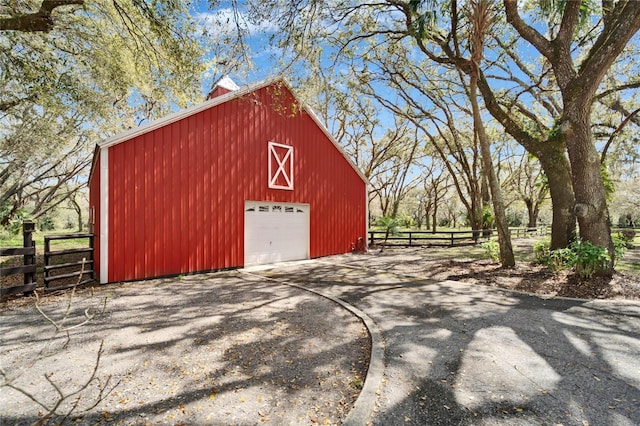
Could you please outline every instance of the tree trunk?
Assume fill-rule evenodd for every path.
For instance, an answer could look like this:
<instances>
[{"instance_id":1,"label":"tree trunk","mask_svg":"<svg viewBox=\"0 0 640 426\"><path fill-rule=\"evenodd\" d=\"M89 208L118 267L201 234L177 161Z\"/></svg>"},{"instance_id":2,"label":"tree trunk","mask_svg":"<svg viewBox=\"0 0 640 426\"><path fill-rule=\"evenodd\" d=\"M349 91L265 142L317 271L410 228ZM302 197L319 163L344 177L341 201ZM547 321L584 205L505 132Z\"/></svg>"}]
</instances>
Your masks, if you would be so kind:
<instances>
[{"instance_id":1,"label":"tree trunk","mask_svg":"<svg viewBox=\"0 0 640 426\"><path fill-rule=\"evenodd\" d=\"M494 211L494 218L497 230L500 253L500 259L502 267L515 267L515 262L501 189L493 163L491 155L490 142L484 127L477 97L479 76L483 53L484 37L495 18L489 0L482 1L470 2L472 10L472 27L470 39L471 51L470 69L468 73L470 80L468 95L472 108L474 131L481 149L481 158L483 166L483 184L487 179ZM465 81L461 74L461 80Z\"/></svg>"},{"instance_id":2,"label":"tree trunk","mask_svg":"<svg viewBox=\"0 0 640 426\"><path fill-rule=\"evenodd\" d=\"M12 207L4 216L0 217L0 226L7 227L11 221L14 217L18 211L20 207L20 205L18 197L16 196L12 204Z\"/></svg>"},{"instance_id":3,"label":"tree trunk","mask_svg":"<svg viewBox=\"0 0 640 426\"><path fill-rule=\"evenodd\" d=\"M611 259L607 267L596 274L608 276L613 274L614 251L604 185L601 172L600 157L593 142L590 123L591 103L587 102L570 101L565 103L565 116L561 129L566 141L569 156L572 166L572 180L575 193L575 203L574 212L578 220L581 238L584 240L607 249Z\"/></svg>"},{"instance_id":4,"label":"tree trunk","mask_svg":"<svg viewBox=\"0 0 640 426\"><path fill-rule=\"evenodd\" d=\"M611 259L609 264L595 273L603 275L611 275L613 271L614 254L606 202L606 193L601 173L599 157L591 131L591 106L599 86L608 71L640 28L640 1L603 1L602 24L592 34L594 42L580 53L575 51L577 29L584 2L565 2L561 21L554 39L549 40L520 17L516 0L504 0L504 7L507 22L526 40L549 61L553 69L554 77L562 95L563 111L560 127L569 157L575 202L572 212L578 219L581 239L608 249ZM574 58L578 59L579 64L574 63Z\"/></svg>"},{"instance_id":5,"label":"tree trunk","mask_svg":"<svg viewBox=\"0 0 640 426\"><path fill-rule=\"evenodd\" d=\"M471 194L472 201L471 204L471 210L472 211L468 212L469 216L470 227L474 230L482 230L483 228L482 196L481 191L475 194Z\"/></svg>"},{"instance_id":6,"label":"tree trunk","mask_svg":"<svg viewBox=\"0 0 640 426\"><path fill-rule=\"evenodd\" d=\"M390 214L391 217L395 219L397 216L399 208L400 200L399 198L395 198L392 204L392 210Z\"/></svg>"},{"instance_id":7,"label":"tree trunk","mask_svg":"<svg viewBox=\"0 0 640 426\"><path fill-rule=\"evenodd\" d=\"M566 153L566 145L561 134L546 140L535 139L527 132L523 131L516 122L512 120L502 108L496 98L485 77L480 73L479 88L483 96L486 107L493 117L503 125L506 131L530 153L536 156L540 162L541 166L547 177L552 205L553 216L552 221L551 249L565 248L575 239L576 233L575 225L576 219L573 211L574 203L574 193L571 183L571 168Z\"/></svg>"},{"instance_id":8,"label":"tree trunk","mask_svg":"<svg viewBox=\"0 0 640 426\"><path fill-rule=\"evenodd\" d=\"M435 233L437 232L437 204L434 204L432 218L432 232Z\"/></svg>"},{"instance_id":9,"label":"tree trunk","mask_svg":"<svg viewBox=\"0 0 640 426\"><path fill-rule=\"evenodd\" d=\"M483 169L481 184L481 188L482 204L483 208L490 205L491 203L491 199L490 186L488 180L488 174Z\"/></svg>"},{"instance_id":10,"label":"tree trunk","mask_svg":"<svg viewBox=\"0 0 640 426\"><path fill-rule=\"evenodd\" d=\"M540 209L539 204L535 202L529 198L524 201L527 209L528 217L528 223L527 228L533 228L537 227L537 221L539 214Z\"/></svg>"},{"instance_id":11,"label":"tree trunk","mask_svg":"<svg viewBox=\"0 0 640 426\"><path fill-rule=\"evenodd\" d=\"M548 179L549 191L552 202L552 215L551 250L562 248L566 248L576 237L576 218L573 210L575 199L571 177L571 167L568 159L565 153L565 144L554 141L548 141L549 143L544 145L544 150L538 153L538 158L545 173Z\"/></svg>"},{"instance_id":12,"label":"tree trunk","mask_svg":"<svg viewBox=\"0 0 640 426\"><path fill-rule=\"evenodd\" d=\"M74 195L71 199L70 197L70 202L72 205L77 215L77 223L78 227L77 229L80 234L83 230L82 209L80 206L77 202Z\"/></svg>"},{"instance_id":13,"label":"tree trunk","mask_svg":"<svg viewBox=\"0 0 640 426\"><path fill-rule=\"evenodd\" d=\"M493 165L490 148L490 143L484 128L477 99L477 73L473 72L470 79L470 86L469 95L473 113L474 129L476 133L481 150L483 167L489 186L498 236L498 240L500 251L500 258L502 267L511 267L515 266L515 261L502 194L499 182L495 171Z\"/></svg>"},{"instance_id":14,"label":"tree trunk","mask_svg":"<svg viewBox=\"0 0 640 426\"><path fill-rule=\"evenodd\" d=\"M431 209L431 207L430 206L426 206L425 209L425 229L429 229L430 225Z\"/></svg>"}]
</instances>

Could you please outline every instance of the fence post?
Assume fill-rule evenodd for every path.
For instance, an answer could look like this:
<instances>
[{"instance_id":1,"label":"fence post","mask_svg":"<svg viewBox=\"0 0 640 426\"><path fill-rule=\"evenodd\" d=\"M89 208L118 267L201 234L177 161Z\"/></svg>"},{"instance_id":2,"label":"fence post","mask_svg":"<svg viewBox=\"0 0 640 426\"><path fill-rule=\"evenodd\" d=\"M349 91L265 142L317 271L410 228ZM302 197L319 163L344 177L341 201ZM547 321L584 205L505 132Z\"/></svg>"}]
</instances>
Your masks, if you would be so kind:
<instances>
[{"instance_id":1,"label":"fence post","mask_svg":"<svg viewBox=\"0 0 640 426\"><path fill-rule=\"evenodd\" d=\"M94 255L94 235L95 234L91 233L92 234L89 238L89 244L91 251L88 256L91 263L92 272L91 273L91 278L95 280L96 278L95 274L95 270Z\"/></svg>"},{"instance_id":2,"label":"fence post","mask_svg":"<svg viewBox=\"0 0 640 426\"><path fill-rule=\"evenodd\" d=\"M44 285L45 291L47 290L49 286L48 281L49 274L47 266L49 266L49 254L51 250L50 249L50 239L45 234L44 239L44 251L43 255L44 261Z\"/></svg>"},{"instance_id":3,"label":"fence post","mask_svg":"<svg viewBox=\"0 0 640 426\"><path fill-rule=\"evenodd\" d=\"M32 221L23 221L23 247L28 248L35 247L35 243L32 235L35 230L35 223ZM31 284L36 282L35 272L29 273L24 273L24 284L26 285ZM35 253L32 255L23 255L23 264L26 266L35 264ZM25 296L33 293L33 291L25 292Z\"/></svg>"}]
</instances>

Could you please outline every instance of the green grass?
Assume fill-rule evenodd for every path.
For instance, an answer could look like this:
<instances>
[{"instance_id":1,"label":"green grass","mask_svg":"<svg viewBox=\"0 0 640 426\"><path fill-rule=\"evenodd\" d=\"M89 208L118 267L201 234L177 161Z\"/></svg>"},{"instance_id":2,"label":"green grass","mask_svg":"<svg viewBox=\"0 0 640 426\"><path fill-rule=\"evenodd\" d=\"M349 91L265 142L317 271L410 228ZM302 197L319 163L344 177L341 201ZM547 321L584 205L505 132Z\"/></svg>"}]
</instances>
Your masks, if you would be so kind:
<instances>
[{"instance_id":1,"label":"green grass","mask_svg":"<svg viewBox=\"0 0 640 426\"><path fill-rule=\"evenodd\" d=\"M632 248L626 250L622 258L617 261L615 268L616 271L636 274L640 276L640 237L634 238Z\"/></svg>"},{"instance_id":2,"label":"green grass","mask_svg":"<svg viewBox=\"0 0 640 426\"><path fill-rule=\"evenodd\" d=\"M22 233L16 234L15 235L0 231L0 248L6 248L23 247L23 237ZM55 240L51 241L51 247L58 250L85 247L88 245L87 238L82 239L64 240ZM37 231L33 233L33 239L36 243L37 251L40 252L44 249L44 235L55 235L77 233L76 231L66 231L47 231L45 232Z\"/></svg>"},{"instance_id":3,"label":"green grass","mask_svg":"<svg viewBox=\"0 0 640 426\"><path fill-rule=\"evenodd\" d=\"M636 275L640 275L640 263L628 263L627 260L623 257L617 264L615 268L615 271L628 273Z\"/></svg>"},{"instance_id":4,"label":"green grass","mask_svg":"<svg viewBox=\"0 0 640 426\"><path fill-rule=\"evenodd\" d=\"M396 232L400 233L413 232L431 232L432 229L424 227L421 229L400 227L396 227ZM471 231L471 227L437 227L437 233L443 232L460 231ZM386 231L385 227L373 225L369 227L369 231L382 232Z\"/></svg>"},{"instance_id":5,"label":"green grass","mask_svg":"<svg viewBox=\"0 0 640 426\"><path fill-rule=\"evenodd\" d=\"M72 231L63 232L57 231L51 231L43 232L37 231L33 233L32 237L36 244L36 253L38 257L36 264L38 265L38 274L42 273L41 257L44 253L44 235L54 235L76 233ZM88 247L88 238L64 240L53 240L50 244L53 251ZM15 235L10 234L6 232L0 232L0 248L12 248L23 247L23 237L22 233ZM0 267L21 264L22 260L22 256L4 256L0 258ZM65 258L60 256L55 263L61 263Z\"/></svg>"},{"instance_id":6,"label":"green grass","mask_svg":"<svg viewBox=\"0 0 640 426\"><path fill-rule=\"evenodd\" d=\"M23 243L23 235L14 235L0 234L0 248L5 248L22 247Z\"/></svg>"},{"instance_id":7,"label":"green grass","mask_svg":"<svg viewBox=\"0 0 640 426\"><path fill-rule=\"evenodd\" d=\"M488 256L484 248L480 244L448 247L450 246L442 247L434 246L427 248L429 257L433 259L438 259L447 260L464 258L469 259L488 259ZM616 263L615 271L630 273L640 275L640 234L634 238L634 248L627 250L622 258ZM515 258L517 262L534 262L533 245L536 241L551 237L538 236L533 239L527 239L527 244L517 243L523 239L516 238L512 238L512 242Z\"/></svg>"}]
</instances>

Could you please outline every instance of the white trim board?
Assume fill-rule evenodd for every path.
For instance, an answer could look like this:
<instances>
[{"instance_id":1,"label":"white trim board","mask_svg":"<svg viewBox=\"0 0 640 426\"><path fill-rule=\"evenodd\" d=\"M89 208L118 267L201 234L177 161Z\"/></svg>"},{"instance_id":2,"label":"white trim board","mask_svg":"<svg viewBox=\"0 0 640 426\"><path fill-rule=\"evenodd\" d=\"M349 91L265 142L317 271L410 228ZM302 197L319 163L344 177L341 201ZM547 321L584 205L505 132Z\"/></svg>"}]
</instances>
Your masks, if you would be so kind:
<instances>
[{"instance_id":1,"label":"white trim board","mask_svg":"<svg viewBox=\"0 0 640 426\"><path fill-rule=\"evenodd\" d=\"M109 199L109 168L108 147L100 148L100 236L100 274L99 281L102 285L108 282L108 271L109 227L109 217L108 213Z\"/></svg>"},{"instance_id":2,"label":"white trim board","mask_svg":"<svg viewBox=\"0 0 640 426\"><path fill-rule=\"evenodd\" d=\"M268 187L274 189L294 190L294 146L285 145L270 141L268 144ZM280 176L284 179L285 184L277 184ZM274 171L273 163L275 162L277 166Z\"/></svg>"}]
</instances>

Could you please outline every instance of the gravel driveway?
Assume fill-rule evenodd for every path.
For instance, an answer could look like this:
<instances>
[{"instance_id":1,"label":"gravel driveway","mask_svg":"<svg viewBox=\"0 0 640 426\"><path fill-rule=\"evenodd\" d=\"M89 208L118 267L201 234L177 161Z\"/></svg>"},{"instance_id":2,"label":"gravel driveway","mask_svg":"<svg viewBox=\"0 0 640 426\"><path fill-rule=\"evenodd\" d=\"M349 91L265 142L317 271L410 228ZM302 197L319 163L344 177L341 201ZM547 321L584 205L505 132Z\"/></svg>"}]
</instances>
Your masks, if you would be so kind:
<instances>
[{"instance_id":1,"label":"gravel driveway","mask_svg":"<svg viewBox=\"0 0 640 426\"><path fill-rule=\"evenodd\" d=\"M400 251L393 254L332 257L312 264L276 268L261 273L269 278L302 284L317 291L346 301L362 311L378 325L384 341L384 379L375 410L370 418L373 425L387 426L426 425L543 425L584 426L607 425L630 426L640 425L640 303L636 301L592 301L561 299L547 299L458 282L429 280L416 275L404 275L392 271L398 267L411 267L421 260L416 253L404 254Z\"/></svg>"},{"instance_id":2,"label":"gravel driveway","mask_svg":"<svg viewBox=\"0 0 640 426\"><path fill-rule=\"evenodd\" d=\"M92 297L89 289L81 290L72 304L66 327L82 322L85 309L99 313L105 300L104 311L88 324L71 330L68 345L65 332L52 339L52 325L30 304L1 306L0 329L2 344L0 365L15 385L29 392L49 406L59 399L55 386L66 395L80 388L91 377L102 340L103 348L95 379L81 392L78 409L68 420L70 424L171 424L252 425L256 424L295 425L338 424L348 414L361 387L369 356L369 337L360 320L334 302L299 289L234 272L187 276L183 279L161 280L102 287ZM0 390L0 424L31 424L48 412L14 390L5 387ZM43 301L42 310L57 322L64 317L68 297L58 296ZM76 399L75 395L67 399L58 409L58 413L67 413ZM84 413L79 413L100 399L100 404ZM57 415L50 424L56 424L63 418ZM36 353L43 350L43 356L37 360Z\"/></svg>"},{"instance_id":3,"label":"gravel driveway","mask_svg":"<svg viewBox=\"0 0 640 426\"><path fill-rule=\"evenodd\" d=\"M416 253L387 255L338 256L247 273L241 271L108 287L107 311L88 326L75 329L68 349L60 350L21 374L18 365L46 342L47 322L31 308L4 309L0 318L3 347L0 363L8 372L19 375L16 384L54 401L54 390L42 375L70 390L91 374L101 338L105 346L98 376L103 386L108 376L117 385L97 408L77 420L81 423L254 425L263 423L300 425L339 424L351 409L366 373L371 341L359 320L334 302L284 283L298 285L350 303L375 323L377 338L371 362L383 377L372 396L369 422L374 425L496 425L633 426L640 423L640 303L631 301L592 301L542 298L452 281L437 281L393 271L399 265L416 265ZM38 408L16 393L3 391L0 397L3 422L38 420ZM69 322L79 321L79 310L101 300L84 292ZM48 302L44 308L58 318L64 308L64 301ZM99 387L93 383L81 403L89 402ZM367 380L362 395L370 394Z\"/></svg>"}]
</instances>

